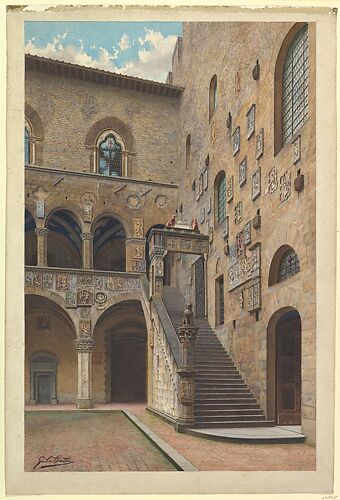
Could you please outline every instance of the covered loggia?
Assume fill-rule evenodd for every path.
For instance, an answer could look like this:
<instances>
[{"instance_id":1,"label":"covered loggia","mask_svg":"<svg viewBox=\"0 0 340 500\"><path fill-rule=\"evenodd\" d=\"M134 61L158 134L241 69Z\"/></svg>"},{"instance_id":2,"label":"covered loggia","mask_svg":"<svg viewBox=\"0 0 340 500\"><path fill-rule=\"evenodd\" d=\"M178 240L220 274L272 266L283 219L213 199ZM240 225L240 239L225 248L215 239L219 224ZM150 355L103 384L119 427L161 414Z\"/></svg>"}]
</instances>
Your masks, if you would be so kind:
<instances>
[{"instance_id":1,"label":"covered loggia","mask_svg":"<svg viewBox=\"0 0 340 500\"><path fill-rule=\"evenodd\" d=\"M143 312L140 302L136 300L127 300L114 305L107 309L99 319L95 327L94 336L96 344L93 356L93 390L95 397L104 393L104 402L146 402L147 354L147 330ZM104 353L103 359L100 353Z\"/></svg>"},{"instance_id":2,"label":"covered loggia","mask_svg":"<svg viewBox=\"0 0 340 500\"><path fill-rule=\"evenodd\" d=\"M108 271L126 271L126 246L125 248L126 234L123 224L118 219L113 216L105 216L95 221L93 228L93 265L94 269Z\"/></svg>"},{"instance_id":3,"label":"covered loggia","mask_svg":"<svg viewBox=\"0 0 340 500\"><path fill-rule=\"evenodd\" d=\"M25 299L25 404L42 404L75 403L77 395L77 357L75 347L75 342L76 335L74 325L67 313L54 301L42 296L27 294Z\"/></svg>"},{"instance_id":4,"label":"covered loggia","mask_svg":"<svg viewBox=\"0 0 340 500\"><path fill-rule=\"evenodd\" d=\"M69 268L73 268L77 269L82 267L82 250L81 229L76 217L72 212L68 210L61 209L53 212L47 219L47 227L49 231L47 239L47 265L50 267Z\"/></svg>"},{"instance_id":5,"label":"covered loggia","mask_svg":"<svg viewBox=\"0 0 340 500\"><path fill-rule=\"evenodd\" d=\"M35 231L36 227L35 221L32 215L28 209L25 209L25 265L33 266L37 265L37 236Z\"/></svg>"}]
</instances>

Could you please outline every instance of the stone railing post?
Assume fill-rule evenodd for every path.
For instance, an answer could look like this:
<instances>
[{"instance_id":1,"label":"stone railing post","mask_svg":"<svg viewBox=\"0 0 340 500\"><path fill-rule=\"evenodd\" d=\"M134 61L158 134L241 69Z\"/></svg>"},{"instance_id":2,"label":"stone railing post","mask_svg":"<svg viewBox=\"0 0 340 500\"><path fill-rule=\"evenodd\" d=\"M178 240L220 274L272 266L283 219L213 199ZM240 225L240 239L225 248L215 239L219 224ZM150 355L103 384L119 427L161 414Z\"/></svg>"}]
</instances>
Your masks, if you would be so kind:
<instances>
[{"instance_id":1,"label":"stone railing post","mask_svg":"<svg viewBox=\"0 0 340 500\"><path fill-rule=\"evenodd\" d=\"M82 263L83 269L92 269L93 267L93 237L92 233L83 233L81 234L82 242Z\"/></svg>"},{"instance_id":2,"label":"stone railing post","mask_svg":"<svg viewBox=\"0 0 340 500\"><path fill-rule=\"evenodd\" d=\"M176 430L179 432L183 432L187 428L193 426L195 423L194 407L195 397L195 383L194 379L196 372L194 365L194 355L193 351L195 339L197 334L198 328L193 326L191 318L191 324L184 324L177 329L177 333L181 344L181 356L182 366L177 370L179 377L179 404L180 412L176 424Z\"/></svg>"},{"instance_id":3,"label":"stone railing post","mask_svg":"<svg viewBox=\"0 0 340 500\"><path fill-rule=\"evenodd\" d=\"M47 228L38 228L38 226L35 230L37 237L37 266L40 267L46 267L47 265L47 239L49 231L49 229Z\"/></svg>"},{"instance_id":4,"label":"stone railing post","mask_svg":"<svg viewBox=\"0 0 340 500\"><path fill-rule=\"evenodd\" d=\"M77 407L79 409L88 409L93 407L92 390L92 354L95 344L94 340L90 334L90 320L80 320L80 330L84 332L80 336L75 342L77 354L78 354L78 382Z\"/></svg>"}]
</instances>

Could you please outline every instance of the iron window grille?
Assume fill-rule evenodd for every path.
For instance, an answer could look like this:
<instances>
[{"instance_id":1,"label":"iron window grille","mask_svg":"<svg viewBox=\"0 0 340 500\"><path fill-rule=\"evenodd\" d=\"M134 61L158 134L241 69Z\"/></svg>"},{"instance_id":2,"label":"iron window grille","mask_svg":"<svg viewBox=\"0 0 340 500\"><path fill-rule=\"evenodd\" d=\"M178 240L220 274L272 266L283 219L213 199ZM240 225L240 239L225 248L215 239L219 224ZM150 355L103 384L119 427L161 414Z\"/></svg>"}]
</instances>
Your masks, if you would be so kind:
<instances>
[{"instance_id":1,"label":"iron window grille","mask_svg":"<svg viewBox=\"0 0 340 500\"><path fill-rule=\"evenodd\" d=\"M291 249L286 251L282 257L279 265L278 274L278 282L281 282L294 275L300 271L300 265L298 257L294 250Z\"/></svg>"},{"instance_id":2,"label":"iron window grille","mask_svg":"<svg viewBox=\"0 0 340 500\"><path fill-rule=\"evenodd\" d=\"M283 70L282 103L282 141L283 145L287 144L306 121L308 117L308 26L306 26L298 32L288 50L285 60Z\"/></svg>"}]
</instances>

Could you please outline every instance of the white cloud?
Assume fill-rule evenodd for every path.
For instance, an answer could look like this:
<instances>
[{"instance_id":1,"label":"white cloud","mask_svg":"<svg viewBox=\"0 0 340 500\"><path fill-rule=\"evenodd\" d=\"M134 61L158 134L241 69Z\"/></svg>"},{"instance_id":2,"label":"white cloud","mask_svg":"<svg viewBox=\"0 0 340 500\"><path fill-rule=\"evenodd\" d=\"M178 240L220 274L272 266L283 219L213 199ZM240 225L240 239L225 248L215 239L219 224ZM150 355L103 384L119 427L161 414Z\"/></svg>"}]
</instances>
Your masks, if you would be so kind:
<instances>
[{"instance_id":1,"label":"white cloud","mask_svg":"<svg viewBox=\"0 0 340 500\"><path fill-rule=\"evenodd\" d=\"M138 59L135 61L129 61L124 66L119 69L119 72L139 77L160 81L165 81L168 72L171 68L171 63L173 51L178 37L175 35L164 36L159 32L155 32L149 29L145 29L146 33L144 37L138 39L139 44L143 47L138 53Z\"/></svg>"},{"instance_id":2,"label":"white cloud","mask_svg":"<svg viewBox=\"0 0 340 500\"><path fill-rule=\"evenodd\" d=\"M54 37L52 41L42 48L35 45L35 38L33 37L28 41L25 47L25 52L43 57L60 60L67 62L96 68L105 70L158 81L165 81L167 74L171 67L171 60L174 47L177 39L176 35L163 36L161 32L155 32L149 29L145 29L145 36L138 39L141 49L139 50L137 59L126 62L123 67L119 65L119 54L122 50L126 50L131 45L129 36L124 34L119 43L120 50L113 46L111 51L103 47L99 47L99 56L95 59L86 53L82 39L78 40L80 45L66 44L67 32L61 34ZM94 44L90 48L95 49Z\"/></svg>"},{"instance_id":3,"label":"white cloud","mask_svg":"<svg viewBox=\"0 0 340 500\"><path fill-rule=\"evenodd\" d=\"M131 47L129 35L126 32L121 38L121 39L118 45L122 51L126 50Z\"/></svg>"}]
</instances>

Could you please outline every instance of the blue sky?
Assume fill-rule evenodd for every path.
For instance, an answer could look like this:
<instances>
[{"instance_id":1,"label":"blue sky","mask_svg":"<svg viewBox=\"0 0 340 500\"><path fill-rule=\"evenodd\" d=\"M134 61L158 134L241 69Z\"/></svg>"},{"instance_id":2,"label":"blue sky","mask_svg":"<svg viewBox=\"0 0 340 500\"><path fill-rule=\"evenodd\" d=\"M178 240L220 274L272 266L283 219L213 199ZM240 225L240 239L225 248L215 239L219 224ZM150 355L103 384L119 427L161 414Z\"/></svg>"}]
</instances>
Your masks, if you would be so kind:
<instances>
[{"instance_id":1,"label":"blue sky","mask_svg":"<svg viewBox=\"0 0 340 500\"><path fill-rule=\"evenodd\" d=\"M168 72L171 68L171 59L177 36L182 36L182 23L167 22L48 22L26 21L25 26L25 51L28 53L106 70L159 81L165 81Z\"/></svg>"}]
</instances>

